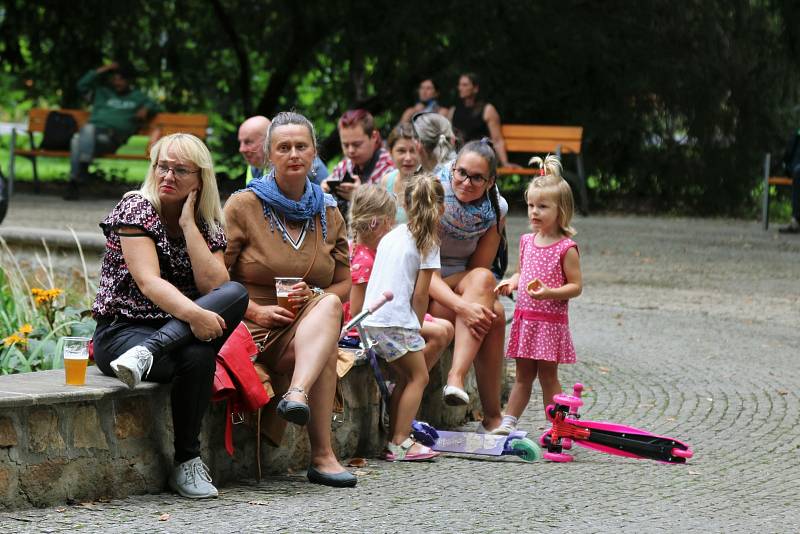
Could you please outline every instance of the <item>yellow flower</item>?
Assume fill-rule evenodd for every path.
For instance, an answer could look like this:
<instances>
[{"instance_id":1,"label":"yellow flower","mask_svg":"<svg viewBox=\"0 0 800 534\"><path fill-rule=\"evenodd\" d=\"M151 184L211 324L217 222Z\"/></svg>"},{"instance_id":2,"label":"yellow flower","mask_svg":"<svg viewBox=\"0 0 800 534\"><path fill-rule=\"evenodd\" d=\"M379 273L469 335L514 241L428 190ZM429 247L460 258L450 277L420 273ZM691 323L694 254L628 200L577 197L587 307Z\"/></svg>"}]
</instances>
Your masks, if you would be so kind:
<instances>
[{"instance_id":1,"label":"yellow flower","mask_svg":"<svg viewBox=\"0 0 800 534\"><path fill-rule=\"evenodd\" d=\"M22 325L19 329L18 333L22 335L26 335L31 333L33 329L32 325L27 323Z\"/></svg>"},{"instance_id":2,"label":"yellow flower","mask_svg":"<svg viewBox=\"0 0 800 534\"><path fill-rule=\"evenodd\" d=\"M55 288L47 290L39 288L32 288L31 292L35 299L36 304L43 304L51 302L63 292L63 289Z\"/></svg>"},{"instance_id":3,"label":"yellow flower","mask_svg":"<svg viewBox=\"0 0 800 534\"><path fill-rule=\"evenodd\" d=\"M27 345L27 338L22 337L15 333L3 339L3 343L6 348L14 344Z\"/></svg>"}]
</instances>

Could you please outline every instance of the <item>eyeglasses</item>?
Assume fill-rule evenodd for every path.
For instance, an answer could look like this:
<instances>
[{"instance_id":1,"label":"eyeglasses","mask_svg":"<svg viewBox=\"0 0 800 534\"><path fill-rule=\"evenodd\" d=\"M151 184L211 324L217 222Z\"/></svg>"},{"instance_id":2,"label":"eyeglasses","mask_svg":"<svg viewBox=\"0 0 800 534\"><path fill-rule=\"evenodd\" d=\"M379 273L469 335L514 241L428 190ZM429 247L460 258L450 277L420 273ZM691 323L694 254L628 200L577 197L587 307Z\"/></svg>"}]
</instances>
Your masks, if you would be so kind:
<instances>
[{"instance_id":1,"label":"eyeglasses","mask_svg":"<svg viewBox=\"0 0 800 534\"><path fill-rule=\"evenodd\" d=\"M160 164L155 164L154 168L159 177L165 177L171 170L175 178L182 179L187 177L192 174L199 173L201 170L191 170L184 167L176 166L178 167L170 167L166 165Z\"/></svg>"},{"instance_id":2,"label":"eyeglasses","mask_svg":"<svg viewBox=\"0 0 800 534\"><path fill-rule=\"evenodd\" d=\"M454 176L461 182L469 181L472 184L476 186L482 186L488 182L488 178L481 175L469 175L466 170L462 167L454 167Z\"/></svg>"}]
</instances>

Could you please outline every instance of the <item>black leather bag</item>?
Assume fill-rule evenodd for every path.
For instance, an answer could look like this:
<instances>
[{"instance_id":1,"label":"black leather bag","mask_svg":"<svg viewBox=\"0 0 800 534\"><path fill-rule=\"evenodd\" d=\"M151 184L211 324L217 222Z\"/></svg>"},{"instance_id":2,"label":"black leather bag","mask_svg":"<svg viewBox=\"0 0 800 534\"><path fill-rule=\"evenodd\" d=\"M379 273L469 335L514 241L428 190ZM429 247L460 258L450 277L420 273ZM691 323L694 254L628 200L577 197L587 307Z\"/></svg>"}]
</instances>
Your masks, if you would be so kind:
<instances>
[{"instance_id":1,"label":"black leather bag","mask_svg":"<svg viewBox=\"0 0 800 534\"><path fill-rule=\"evenodd\" d=\"M40 148L48 150L69 150L72 136L77 130L77 123L75 119L72 115L55 111L51 111L47 116L45 124L44 133Z\"/></svg>"}]
</instances>

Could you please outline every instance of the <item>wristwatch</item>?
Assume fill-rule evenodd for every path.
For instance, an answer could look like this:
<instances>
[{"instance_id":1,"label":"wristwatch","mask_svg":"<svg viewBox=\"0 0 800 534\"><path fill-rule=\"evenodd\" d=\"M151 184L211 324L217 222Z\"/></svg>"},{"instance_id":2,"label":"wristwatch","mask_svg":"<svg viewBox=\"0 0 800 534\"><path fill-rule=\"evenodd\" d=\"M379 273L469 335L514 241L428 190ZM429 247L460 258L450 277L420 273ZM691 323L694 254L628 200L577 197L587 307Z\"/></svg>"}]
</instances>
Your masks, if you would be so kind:
<instances>
[{"instance_id":1,"label":"wristwatch","mask_svg":"<svg viewBox=\"0 0 800 534\"><path fill-rule=\"evenodd\" d=\"M310 289L315 298L324 294L324 290L318 287L311 287Z\"/></svg>"}]
</instances>

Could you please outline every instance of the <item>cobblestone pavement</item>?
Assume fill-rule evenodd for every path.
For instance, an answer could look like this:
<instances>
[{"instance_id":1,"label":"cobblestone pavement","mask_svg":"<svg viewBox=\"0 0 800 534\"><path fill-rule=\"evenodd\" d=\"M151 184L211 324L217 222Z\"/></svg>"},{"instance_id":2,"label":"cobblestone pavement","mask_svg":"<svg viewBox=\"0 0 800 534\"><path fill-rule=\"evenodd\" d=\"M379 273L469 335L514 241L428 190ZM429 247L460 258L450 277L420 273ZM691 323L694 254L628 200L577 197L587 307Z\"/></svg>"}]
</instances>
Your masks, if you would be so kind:
<instances>
[{"instance_id":1,"label":"cobblestone pavement","mask_svg":"<svg viewBox=\"0 0 800 534\"><path fill-rule=\"evenodd\" d=\"M582 414L588 419L614 421L683 439L692 445L696 456L682 467L615 457L576 447L573 464L447 457L425 464L391 464L374 460L358 471L360 484L353 490L335 490L307 484L302 473L224 487L218 500L193 502L168 494L137 496L122 500L0 514L0 532L261 532L502 532L506 531L743 532L794 532L800 524L800 411L799 407L800 239L762 232L755 222L602 216L576 220L585 278L585 293L571 303L572 329L580 363L561 368L565 389L578 380L587 386ZM538 436L545 425L538 386L521 426ZM520 217L511 217L509 234L514 242L527 223ZM7 225L19 216L12 210Z\"/></svg>"}]
</instances>

